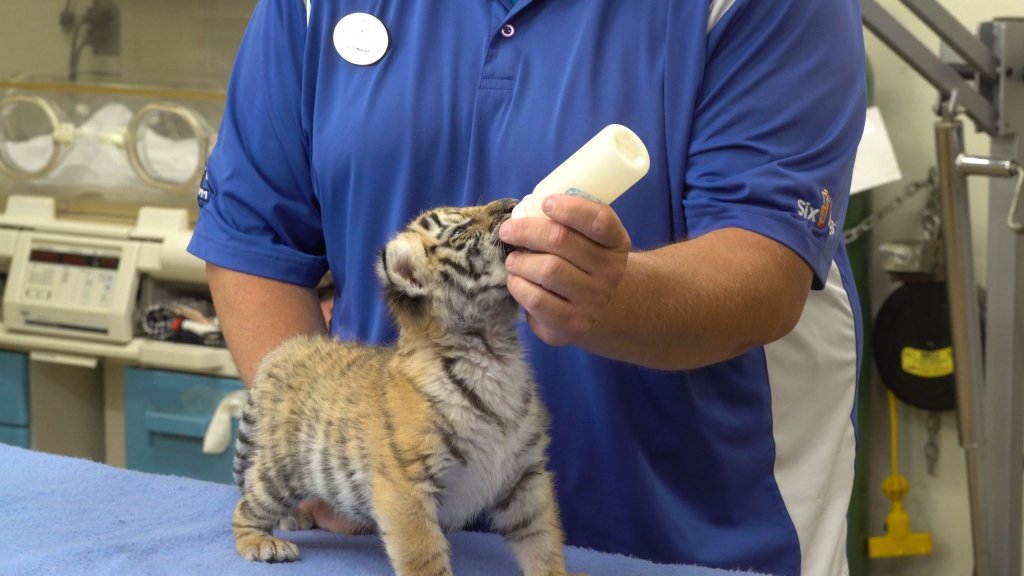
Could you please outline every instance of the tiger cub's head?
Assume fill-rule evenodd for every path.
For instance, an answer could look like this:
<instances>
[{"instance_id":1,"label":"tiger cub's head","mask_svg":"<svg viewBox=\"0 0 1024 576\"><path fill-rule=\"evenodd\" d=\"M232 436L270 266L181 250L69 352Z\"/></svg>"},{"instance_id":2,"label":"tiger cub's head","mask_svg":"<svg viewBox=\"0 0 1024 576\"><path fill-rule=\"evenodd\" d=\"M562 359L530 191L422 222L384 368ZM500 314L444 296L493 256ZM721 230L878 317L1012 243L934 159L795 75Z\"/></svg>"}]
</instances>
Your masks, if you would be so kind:
<instances>
[{"instance_id":1,"label":"tiger cub's head","mask_svg":"<svg viewBox=\"0 0 1024 576\"><path fill-rule=\"evenodd\" d=\"M377 273L384 286L390 310L401 330L419 328L445 331L490 326L516 321L518 307L506 288L507 273L503 263L510 248L498 239L498 227L509 217L517 200L503 198L482 206L434 208L416 217L385 246L378 262Z\"/></svg>"}]
</instances>

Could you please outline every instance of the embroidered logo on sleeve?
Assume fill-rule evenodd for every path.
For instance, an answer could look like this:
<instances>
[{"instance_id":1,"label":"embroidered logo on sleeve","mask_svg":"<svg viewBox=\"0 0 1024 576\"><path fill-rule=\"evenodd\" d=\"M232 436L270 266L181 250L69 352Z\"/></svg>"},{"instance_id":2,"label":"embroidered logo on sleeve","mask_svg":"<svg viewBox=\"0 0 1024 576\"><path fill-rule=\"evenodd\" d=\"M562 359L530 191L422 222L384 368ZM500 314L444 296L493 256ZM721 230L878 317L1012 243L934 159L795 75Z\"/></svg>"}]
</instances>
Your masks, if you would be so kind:
<instances>
[{"instance_id":1,"label":"embroidered logo on sleeve","mask_svg":"<svg viewBox=\"0 0 1024 576\"><path fill-rule=\"evenodd\" d=\"M834 235L836 230L836 223L832 216L832 200L829 190L824 188L820 191L822 198L820 205L816 207L810 202L801 199L797 201L797 211L799 216L813 223L817 229L824 229L827 225L830 236Z\"/></svg>"},{"instance_id":2,"label":"embroidered logo on sleeve","mask_svg":"<svg viewBox=\"0 0 1024 576\"><path fill-rule=\"evenodd\" d=\"M208 175L208 171L205 170L197 191L197 202L200 209L201 209L207 204L214 194L214 192L210 183Z\"/></svg>"}]
</instances>

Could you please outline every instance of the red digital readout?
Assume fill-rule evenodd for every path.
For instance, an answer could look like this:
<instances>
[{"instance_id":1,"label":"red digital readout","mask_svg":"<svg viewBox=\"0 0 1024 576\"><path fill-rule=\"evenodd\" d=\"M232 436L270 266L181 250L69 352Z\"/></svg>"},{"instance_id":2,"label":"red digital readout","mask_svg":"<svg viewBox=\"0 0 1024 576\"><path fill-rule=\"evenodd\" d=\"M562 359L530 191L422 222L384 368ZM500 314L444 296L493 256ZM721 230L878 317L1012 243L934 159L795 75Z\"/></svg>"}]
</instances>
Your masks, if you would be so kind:
<instances>
[{"instance_id":1,"label":"red digital readout","mask_svg":"<svg viewBox=\"0 0 1024 576\"><path fill-rule=\"evenodd\" d=\"M109 269L118 269L119 259L114 257L96 257L96 266L100 268Z\"/></svg>"},{"instance_id":2,"label":"red digital readout","mask_svg":"<svg viewBox=\"0 0 1024 576\"><path fill-rule=\"evenodd\" d=\"M37 262L56 263L60 263L60 254L56 252L44 250L32 250L30 257L30 261Z\"/></svg>"},{"instance_id":3,"label":"red digital readout","mask_svg":"<svg viewBox=\"0 0 1024 576\"><path fill-rule=\"evenodd\" d=\"M61 263L69 265L78 266L89 266L89 259L87 256L79 254L61 254Z\"/></svg>"},{"instance_id":4,"label":"red digital readout","mask_svg":"<svg viewBox=\"0 0 1024 576\"><path fill-rule=\"evenodd\" d=\"M119 264L119 258L111 256L103 256L89 255L77 253L61 252L55 250L37 249L33 249L30 253L29 260L32 262L49 263L63 265L96 268L116 270Z\"/></svg>"}]
</instances>

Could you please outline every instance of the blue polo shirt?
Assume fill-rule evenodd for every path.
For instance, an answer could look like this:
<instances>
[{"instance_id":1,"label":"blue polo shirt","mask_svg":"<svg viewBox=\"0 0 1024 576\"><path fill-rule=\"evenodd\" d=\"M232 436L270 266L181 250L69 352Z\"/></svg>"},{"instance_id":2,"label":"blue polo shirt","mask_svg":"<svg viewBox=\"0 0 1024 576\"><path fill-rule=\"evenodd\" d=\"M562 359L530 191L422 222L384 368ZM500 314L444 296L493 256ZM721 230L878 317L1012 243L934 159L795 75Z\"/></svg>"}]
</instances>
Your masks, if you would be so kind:
<instances>
[{"instance_id":1,"label":"blue polo shirt","mask_svg":"<svg viewBox=\"0 0 1024 576\"><path fill-rule=\"evenodd\" d=\"M781 340L715 366L684 372L657 371L597 357L575 348L545 346L523 325L522 337L553 419L550 456L569 544L666 562L752 569L774 574L842 574L845 567L845 520L853 474L854 438L852 416L859 347L859 314L841 232L865 106L862 34L857 0L518 0L425 1L413 0L261 0L239 50L219 135L200 194L202 209L189 249L194 255L228 268L311 287L329 268L338 287L331 330L338 338L387 343L395 338L372 270L376 253L413 215L431 206L479 204L499 197L521 197L574 150L609 123L626 124L644 140L651 155L651 172L614 206L638 250L652 249L726 227L745 228L775 239L799 254L814 271L814 288L797 329ZM357 66L342 58L332 36L339 20L353 12L370 13L387 29L387 51L375 64Z\"/></svg>"}]
</instances>

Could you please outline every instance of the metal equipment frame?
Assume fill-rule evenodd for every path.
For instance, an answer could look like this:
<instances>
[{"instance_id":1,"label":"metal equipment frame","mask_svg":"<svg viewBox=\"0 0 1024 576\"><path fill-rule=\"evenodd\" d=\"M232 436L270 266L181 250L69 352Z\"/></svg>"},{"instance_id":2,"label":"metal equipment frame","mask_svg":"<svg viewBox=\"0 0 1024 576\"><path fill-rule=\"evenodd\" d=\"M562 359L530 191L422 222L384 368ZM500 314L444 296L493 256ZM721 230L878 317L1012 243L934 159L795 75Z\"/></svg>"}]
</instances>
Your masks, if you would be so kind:
<instances>
[{"instance_id":1,"label":"metal equipment frame","mask_svg":"<svg viewBox=\"0 0 1024 576\"><path fill-rule=\"evenodd\" d=\"M956 66L944 62L904 28L874 0L860 0L864 25L936 88L942 96L935 132L954 355L960 438L966 456L975 576L1021 576L1022 502L1024 495L1024 229L1020 198L1024 175L1024 34L1024 18L999 19L983 24L977 35L972 34L935 0L900 0L964 60ZM988 311L983 349L971 245L966 179L971 174L991 177L989 212L987 302ZM961 111L992 137L991 158L972 157L964 154Z\"/></svg>"}]
</instances>

